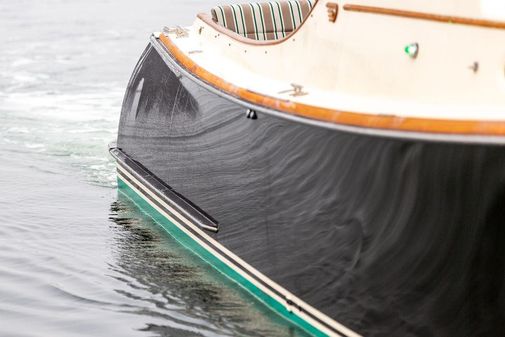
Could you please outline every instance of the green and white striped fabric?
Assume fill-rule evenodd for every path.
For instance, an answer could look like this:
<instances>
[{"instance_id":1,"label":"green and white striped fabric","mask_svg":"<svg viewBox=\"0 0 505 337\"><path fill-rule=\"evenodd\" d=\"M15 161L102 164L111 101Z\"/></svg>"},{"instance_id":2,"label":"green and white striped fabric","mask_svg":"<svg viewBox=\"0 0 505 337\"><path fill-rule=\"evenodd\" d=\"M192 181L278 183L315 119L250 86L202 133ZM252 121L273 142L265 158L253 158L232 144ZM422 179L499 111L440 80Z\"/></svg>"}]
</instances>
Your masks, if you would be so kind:
<instances>
[{"instance_id":1,"label":"green and white striped fabric","mask_svg":"<svg viewBox=\"0 0 505 337\"><path fill-rule=\"evenodd\" d=\"M214 7L211 11L213 20L219 24L245 37L257 40L273 40L282 38L288 35L301 25L310 12L316 0L289 0L285 1L275 1L260 3L252 3L236 5L226 5Z\"/></svg>"}]
</instances>

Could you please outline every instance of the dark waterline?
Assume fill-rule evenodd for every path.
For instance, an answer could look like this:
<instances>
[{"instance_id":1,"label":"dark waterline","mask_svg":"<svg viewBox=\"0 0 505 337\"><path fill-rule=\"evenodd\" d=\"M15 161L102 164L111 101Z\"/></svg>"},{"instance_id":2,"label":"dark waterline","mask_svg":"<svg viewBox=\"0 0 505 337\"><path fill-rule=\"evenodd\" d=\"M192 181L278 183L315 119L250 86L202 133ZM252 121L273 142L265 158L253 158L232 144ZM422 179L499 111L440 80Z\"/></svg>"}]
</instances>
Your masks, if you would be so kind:
<instances>
[{"instance_id":1,"label":"dark waterline","mask_svg":"<svg viewBox=\"0 0 505 337\"><path fill-rule=\"evenodd\" d=\"M298 336L303 334L275 316L246 293L182 247L115 188L114 166L106 150L107 143L115 138L120 104L129 75L151 32L169 24L191 23L195 13L211 7L219 1L103 1L23 0L15 2L0 0L0 117L0 336Z\"/></svg>"}]
</instances>

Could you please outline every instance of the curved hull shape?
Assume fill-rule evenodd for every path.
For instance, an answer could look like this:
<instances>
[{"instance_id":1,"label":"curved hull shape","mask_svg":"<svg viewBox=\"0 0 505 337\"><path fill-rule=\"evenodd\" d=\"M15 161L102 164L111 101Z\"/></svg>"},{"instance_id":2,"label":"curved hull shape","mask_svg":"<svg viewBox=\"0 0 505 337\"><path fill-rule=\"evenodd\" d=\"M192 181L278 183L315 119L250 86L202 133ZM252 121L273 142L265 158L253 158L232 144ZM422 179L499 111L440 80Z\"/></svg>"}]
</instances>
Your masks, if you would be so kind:
<instances>
[{"instance_id":1,"label":"curved hull shape","mask_svg":"<svg viewBox=\"0 0 505 337\"><path fill-rule=\"evenodd\" d=\"M344 132L271 114L267 111L256 110L257 119L247 118L247 105L223 96L189 77L153 40L135 70L123 105L117 147L134 162L139 163L168 190L174 190L206 219L218 227L218 231L206 230L205 235L217 242L266 278L295 296L295 300L284 298L287 312L298 311L313 315L304 308L305 303L315 309L314 319L322 318L325 334L383 336L503 336L505 326L505 147L496 145L450 143L397 139ZM122 161L125 170L134 167Z\"/></svg>"}]
</instances>

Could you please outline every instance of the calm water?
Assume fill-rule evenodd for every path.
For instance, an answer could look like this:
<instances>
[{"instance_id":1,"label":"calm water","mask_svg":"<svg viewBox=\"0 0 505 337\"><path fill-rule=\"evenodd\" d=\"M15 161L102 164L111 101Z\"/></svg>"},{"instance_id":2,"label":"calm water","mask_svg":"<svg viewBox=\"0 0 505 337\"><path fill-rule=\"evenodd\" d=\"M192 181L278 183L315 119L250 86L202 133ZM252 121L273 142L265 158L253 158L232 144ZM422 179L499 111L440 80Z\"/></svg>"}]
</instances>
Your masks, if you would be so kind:
<instances>
[{"instance_id":1,"label":"calm water","mask_svg":"<svg viewBox=\"0 0 505 337\"><path fill-rule=\"evenodd\" d=\"M217 1L105 0L0 0L0 336L297 336L303 334L274 316L244 292L183 248L116 190L114 166L106 150L106 144L115 138L122 97L130 74L151 32L173 23L190 24L195 13L212 7Z\"/></svg>"}]
</instances>

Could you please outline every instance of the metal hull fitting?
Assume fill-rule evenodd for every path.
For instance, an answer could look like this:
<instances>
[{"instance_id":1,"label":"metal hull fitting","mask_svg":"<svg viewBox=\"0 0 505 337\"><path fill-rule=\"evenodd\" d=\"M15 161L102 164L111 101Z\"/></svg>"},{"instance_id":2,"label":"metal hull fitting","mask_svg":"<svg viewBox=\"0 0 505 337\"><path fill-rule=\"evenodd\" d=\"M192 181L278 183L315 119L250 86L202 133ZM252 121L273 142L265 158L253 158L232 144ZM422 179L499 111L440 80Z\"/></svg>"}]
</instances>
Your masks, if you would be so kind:
<instances>
[{"instance_id":1,"label":"metal hull fitting","mask_svg":"<svg viewBox=\"0 0 505 337\"><path fill-rule=\"evenodd\" d=\"M505 222L505 146L377 136L350 132L251 106L225 95L186 73L153 38L135 69L123 103L117 147L111 150L118 161L119 186L139 195L153 212L187 234L204 259L238 282L277 312L313 334L353 336L360 334L368 336L502 336L505 329Z\"/></svg>"}]
</instances>

